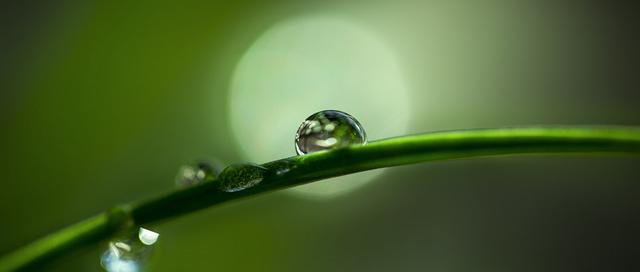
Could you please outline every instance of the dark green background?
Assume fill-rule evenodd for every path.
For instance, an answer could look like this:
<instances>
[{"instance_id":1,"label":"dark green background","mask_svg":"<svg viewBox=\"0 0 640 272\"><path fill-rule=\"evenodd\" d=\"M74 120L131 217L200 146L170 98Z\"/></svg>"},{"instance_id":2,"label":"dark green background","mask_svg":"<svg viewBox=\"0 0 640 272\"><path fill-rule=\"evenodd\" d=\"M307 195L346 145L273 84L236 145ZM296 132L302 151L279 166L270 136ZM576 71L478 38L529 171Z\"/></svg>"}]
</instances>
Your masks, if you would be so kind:
<instances>
[{"instance_id":1,"label":"dark green background","mask_svg":"<svg viewBox=\"0 0 640 272\"><path fill-rule=\"evenodd\" d=\"M557 3L553 1L317 1L140 1L1 3L0 18L0 170L3 174L0 195L0 253L4 253L46 234L115 205L171 190L177 167L196 158L213 157L229 163L244 160L229 128L228 83L241 56L262 33L277 22L305 14L328 13L353 18L373 29L396 51L410 82L412 97L411 133L447 129L542 124L599 124L640 125L639 65L637 8L591 2ZM559 157L480 158L392 168L374 181L354 192L327 200L307 200L281 192L256 197L191 214L151 228L162 233L151 267L156 271L622 271L638 270L640 196L639 159L631 157ZM98 259L104 244L73 253L41 269L48 271L99 271Z\"/></svg>"}]
</instances>

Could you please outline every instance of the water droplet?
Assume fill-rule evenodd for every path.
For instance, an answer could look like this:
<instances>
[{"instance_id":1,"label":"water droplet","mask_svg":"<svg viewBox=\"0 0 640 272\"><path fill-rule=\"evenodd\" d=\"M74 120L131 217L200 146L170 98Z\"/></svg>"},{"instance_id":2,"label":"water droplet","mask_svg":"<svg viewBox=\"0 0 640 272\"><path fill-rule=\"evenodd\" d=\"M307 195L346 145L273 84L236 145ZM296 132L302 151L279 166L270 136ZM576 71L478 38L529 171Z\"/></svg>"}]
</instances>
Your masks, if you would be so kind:
<instances>
[{"instance_id":1,"label":"water droplet","mask_svg":"<svg viewBox=\"0 0 640 272\"><path fill-rule=\"evenodd\" d=\"M209 181L219 175L222 169L221 164L216 161L211 162L207 161L198 161L200 162L185 165L180 168L176 177L176 186L180 188L184 188L189 187L200 184L204 182Z\"/></svg>"},{"instance_id":2,"label":"water droplet","mask_svg":"<svg viewBox=\"0 0 640 272\"><path fill-rule=\"evenodd\" d=\"M159 236L159 233L155 232L152 231L141 227L139 230L138 237L141 242L146 245L153 245L157 240Z\"/></svg>"},{"instance_id":3,"label":"water droplet","mask_svg":"<svg viewBox=\"0 0 640 272\"><path fill-rule=\"evenodd\" d=\"M137 236L133 233L129 232L124 238L115 239L109 242L107 250L102 254L100 264L107 272L136 272L143 271L151 254L153 247L151 245L155 244L159 236L159 233L143 228L139 228Z\"/></svg>"},{"instance_id":4,"label":"water droplet","mask_svg":"<svg viewBox=\"0 0 640 272\"><path fill-rule=\"evenodd\" d=\"M280 160L278 161L271 162L266 166L269 170L270 168L270 173L272 173L276 175L277 176L282 176L287 174L298 167L298 164L288 160Z\"/></svg>"},{"instance_id":5,"label":"water droplet","mask_svg":"<svg viewBox=\"0 0 640 272\"><path fill-rule=\"evenodd\" d=\"M246 163L242 164L234 164L227 167L223 170L219 177L220 186L220 190L227 192L235 192L256 186L262 181L267 171L266 168L256 164Z\"/></svg>"},{"instance_id":6,"label":"water droplet","mask_svg":"<svg viewBox=\"0 0 640 272\"><path fill-rule=\"evenodd\" d=\"M344 147L351 145L361 145L366 144L367 140L365 131L361 124L352 116L346 113L334 110L325 110L316 113L308 117L299 127L295 139L296 153L299 155L335 148Z\"/></svg>"}]
</instances>

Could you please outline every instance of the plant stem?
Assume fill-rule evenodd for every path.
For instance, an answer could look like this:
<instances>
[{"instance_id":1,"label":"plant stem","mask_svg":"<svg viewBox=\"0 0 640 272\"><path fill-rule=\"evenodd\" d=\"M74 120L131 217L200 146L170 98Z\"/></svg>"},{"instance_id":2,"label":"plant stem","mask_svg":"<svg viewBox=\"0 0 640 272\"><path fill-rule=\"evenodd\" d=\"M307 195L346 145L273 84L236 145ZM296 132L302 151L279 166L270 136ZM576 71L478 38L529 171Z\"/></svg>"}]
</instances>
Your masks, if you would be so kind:
<instances>
[{"instance_id":1,"label":"plant stem","mask_svg":"<svg viewBox=\"0 0 640 272\"><path fill-rule=\"evenodd\" d=\"M379 168L429 161L486 156L524 154L563 154L572 153L589 154L623 153L640 155L640 128L634 127L522 127L517 128L464 130L431 133L393 138L372 142L363 146L355 146L282 159L263 164L267 170L267 174L259 185L245 190L231 193L219 190L217 182L209 182L183 190L176 191L145 201L115 208L85 221L69 227L19 249L0 259L0 271L12 271L27 268L64 253L74 248L103 240L122 229L132 225L149 224L233 200L261 193L303 184L318 180Z\"/></svg>"}]
</instances>

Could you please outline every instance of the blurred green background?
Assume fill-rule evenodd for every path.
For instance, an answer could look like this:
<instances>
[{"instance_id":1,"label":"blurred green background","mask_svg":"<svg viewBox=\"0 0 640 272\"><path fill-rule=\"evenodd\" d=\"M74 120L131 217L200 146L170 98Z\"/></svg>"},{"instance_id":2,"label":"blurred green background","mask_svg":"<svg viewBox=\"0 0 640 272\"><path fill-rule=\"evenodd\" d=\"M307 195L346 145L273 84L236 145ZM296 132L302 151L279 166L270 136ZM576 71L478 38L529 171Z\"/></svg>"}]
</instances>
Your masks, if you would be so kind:
<instances>
[{"instance_id":1,"label":"blurred green background","mask_svg":"<svg viewBox=\"0 0 640 272\"><path fill-rule=\"evenodd\" d=\"M171 190L178 167L199 158L215 158L226 163L249 161L261 162L295 154L292 137L303 118L324 107L346 110L360 120L372 139L447 129L546 124L593 124L640 125L638 69L640 62L637 8L589 1L565 3L550 1L188 1L97 1L3 2L0 11L0 167L3 174L0 196L0 254L115 205L148 197ZM320 197L304 197L323 188L310 186L302 193L289 190L263 195L190 214L149 228L161 234L151 266L155 271L637 271L640 222L640 159L631 157L530 157L461 160L413 165L321 183L342 192ZM99 258L105 243L74 252L41 268L45 271L100 271ZM346 191L339 183L360 182L359 187Z\"/></svg>"}]
</instances>

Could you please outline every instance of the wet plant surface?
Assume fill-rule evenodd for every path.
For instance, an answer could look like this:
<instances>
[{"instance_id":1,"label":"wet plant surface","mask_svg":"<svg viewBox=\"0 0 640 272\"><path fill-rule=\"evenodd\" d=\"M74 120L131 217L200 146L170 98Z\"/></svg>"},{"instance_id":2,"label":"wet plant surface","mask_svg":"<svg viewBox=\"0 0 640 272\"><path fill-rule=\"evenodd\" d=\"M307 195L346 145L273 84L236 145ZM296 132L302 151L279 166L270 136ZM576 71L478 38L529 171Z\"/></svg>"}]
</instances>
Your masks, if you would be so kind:
<instances>
[{"instance_id":1,"label":"wet plant surface","mask_svg":"<svg viewBox=\"0 0 640 272\"><path fill-rule=\"evenodd\" d=\"M519 128L467 130L429 133L381 140L362 146L366 139L341 148L327 148L321 152L287 158L259 165L248 163L230 165L216 176L209 166L202 164L180 169L178 177L203 180L204 181L150 200L116 207L105 213L46 237L14 252L0 260L0 270L13 270L32 267L81 245L94 243L126 231L129 236L112 238L101 258L101 264L107 271L137 271L145 266L151 247L158 240L159 234L141 227L132 227L156 222L229 201L257 194L342 175L379 168L429 161L498 155L571 153L576 154L613 153L640 154L640 129L631 127L524 127ZM338 130L338 137L344 136L343 132L358 130L350 124L345 130ZM326 130L326 126L335 123L322 121L323 134L337 130ZM137 229L137 236L132 235L131 229Z\"/></svg>"}]
</instances>

